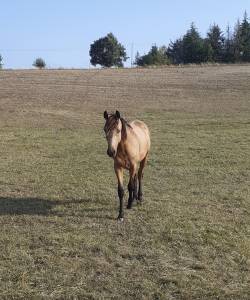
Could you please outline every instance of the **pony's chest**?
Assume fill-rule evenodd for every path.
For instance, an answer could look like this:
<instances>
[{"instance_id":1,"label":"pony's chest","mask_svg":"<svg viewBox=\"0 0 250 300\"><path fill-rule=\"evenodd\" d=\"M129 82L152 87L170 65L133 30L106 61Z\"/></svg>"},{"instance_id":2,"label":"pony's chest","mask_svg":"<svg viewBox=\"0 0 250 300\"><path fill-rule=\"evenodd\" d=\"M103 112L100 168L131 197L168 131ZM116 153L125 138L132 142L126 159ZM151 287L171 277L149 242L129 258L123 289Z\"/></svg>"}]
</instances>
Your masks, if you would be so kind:
<instances>
[{"instance_id":1,"label":"pony's chest","mask_svg":"<svg viewBox=\"0 0 250 300\"><path fill-rule=\"evenodd\" d=\"M125 155L119 155L116 157L116 161L120 164L119 165L126 169L130 169L131 164L129 158Z\"/></svg>"}]
</instances>

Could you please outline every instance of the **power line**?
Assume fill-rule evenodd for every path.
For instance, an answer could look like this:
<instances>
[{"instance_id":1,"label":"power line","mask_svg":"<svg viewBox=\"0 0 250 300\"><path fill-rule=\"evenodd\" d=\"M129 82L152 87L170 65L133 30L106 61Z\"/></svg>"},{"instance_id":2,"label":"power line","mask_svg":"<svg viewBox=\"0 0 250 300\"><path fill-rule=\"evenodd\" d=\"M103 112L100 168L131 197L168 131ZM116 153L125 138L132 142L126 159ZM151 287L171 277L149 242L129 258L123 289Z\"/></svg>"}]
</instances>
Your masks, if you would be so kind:
<instances>
[{"instance_id":1,"label":"power line","mask_svg":"<svg viewBox=\"0 0 250 300\"><path fill-rule=\"evenodd\" d=\"M76 52L80 51L78 52L82 52L85 50L83 49L68 49L64 48L63 50L63 48L59 49L34 49L36 48L32 49L14 49L8 48L10 49L0 49L0 51L5 52L37 52L41 51L42 52Z\"/></svg>"}]
</instances>

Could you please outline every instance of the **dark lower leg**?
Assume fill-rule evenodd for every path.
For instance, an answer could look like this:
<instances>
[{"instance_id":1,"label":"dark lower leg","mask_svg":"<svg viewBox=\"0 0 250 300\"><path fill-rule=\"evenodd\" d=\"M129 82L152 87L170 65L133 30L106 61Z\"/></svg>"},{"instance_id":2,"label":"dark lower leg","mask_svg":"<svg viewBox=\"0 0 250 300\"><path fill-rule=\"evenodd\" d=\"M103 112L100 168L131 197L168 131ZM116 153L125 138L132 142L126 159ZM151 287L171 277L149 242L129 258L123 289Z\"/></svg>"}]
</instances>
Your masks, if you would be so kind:
<instances>
[{"instance_id":1,"label":"dark lower leg","mask_svg":"<svg viewBox=\"0 0 250 300\"><path fill-rule=\"evenodd\" d=\"M134 186L133 181L131 178L128 185L129 196L127 208L130 209L132 208L133 198L133 184Z\"/></svg>"},{"instance_id":2,"label":"dark lower leg","mask_svg":"<svg viewBox=\"0 0 250 300\"><path fill-rule=\"evenodd\" d=\"M138 193L137 188L137 175L135 175L134 179L134 183L133 196L133 200L136 200L137 198L137 194L138 196L137 191Z\"/></svg>"},{"instance_id":3,"label":"dark lower leg","mask_svg":"<svg viewBox=\"0 0 250 300\"><path fill-rule=\"evenodd\" d=\"M140 177L139 182L138 197L137 196L138 201L142 201L143 200L142 195L143 195L142 192L142 181Z\"/></svg>"},{"instance_id":4,"label":"dark lower leg","mask_svg":"<svg viewBox=\"0 0 250 300\"><path fill-rule=\"evenodd\" d=\"M138 201L141 202L142 202L143 198L142 187L143 171L143 169L144 169L147 157L146 157L141 161L138 173L139 186L138 195Z\"/></svg>"},{"instance_id":5,"label":"dark lower leg","mask_svg":"<svg viewBox=\"0 0 250 300\"><path fill-rule=\"evenodd\" d=\"M124 190L122 186L118 185L118 193L120 204L119 208L119 212L118 219L122 219L124 215L123 210L123 202Z\"/></svg>"}]
</instances>

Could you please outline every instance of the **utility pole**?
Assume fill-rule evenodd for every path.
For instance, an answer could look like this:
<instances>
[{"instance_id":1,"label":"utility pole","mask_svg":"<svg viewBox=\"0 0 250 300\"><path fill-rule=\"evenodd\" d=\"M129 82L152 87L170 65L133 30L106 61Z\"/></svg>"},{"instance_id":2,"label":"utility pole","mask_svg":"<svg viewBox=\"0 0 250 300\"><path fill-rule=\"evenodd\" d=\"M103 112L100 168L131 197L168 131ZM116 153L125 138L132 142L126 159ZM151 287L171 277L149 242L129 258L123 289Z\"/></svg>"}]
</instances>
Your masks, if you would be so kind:
<instances>
[{"instance_id":1,"label":"utility pole","mask_svg":"<svg viewBox=\"0 0 250 300\"><path fill-rule=\"evenodd\" d=\"M134 44L132 41L131 48L131 54L130 58L131 62L131 69L133 66L133 60L134 52L133 54L134 50Z\"/></svg>"}]
</instances>

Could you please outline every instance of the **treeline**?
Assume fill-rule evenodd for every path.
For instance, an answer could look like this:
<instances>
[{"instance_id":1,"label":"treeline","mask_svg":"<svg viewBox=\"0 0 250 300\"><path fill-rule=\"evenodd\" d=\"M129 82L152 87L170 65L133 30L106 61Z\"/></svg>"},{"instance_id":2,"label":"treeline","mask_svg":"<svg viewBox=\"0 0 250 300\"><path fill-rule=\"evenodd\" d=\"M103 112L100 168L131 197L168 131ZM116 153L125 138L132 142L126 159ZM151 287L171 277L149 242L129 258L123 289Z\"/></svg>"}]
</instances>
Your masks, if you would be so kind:
<instances>
[{"instance_id":1,"label":"treeline","mask_svg":"<svg viewBox=\"0 0 250 300\"><path fill-rule=\"evenodd\" d=\"M250 62L250 24L248 20L247 13L245 12L243 20L236 23L232 32L229 26L228 26L225 34L217 24L212 25L209 29L205 38L202 38L199 32L193 22L184 36L170 43L168 47L164 46L161 47L153 46L148 53L142 56L138 52L136 55L134 65L140 66L175 64L206 63L210 62L219 63L233 63Z\"/></svg>"},{"instance_id":2,"label":"treeline","mask_svg":"<svg viewBox=\"0 0 250 300\"><path fill-rule=\"evenodd\" d=\"M201 35L193 22L185 35L166 46L157 47L156 45L152 46L148 53L142 56L137 52L133 64L139 66L178 64L189 64L210 63L233 63L250 62L250 23L248 19L246 11L242 20L236 23L232 31L228 25L225 34L217 24L211 25L204 39ZM123 67L125 62L128 58L125 47L121 44L113 34L110 33L105 36L95 41L91 44L89 53L90 57L90 63L95 66L98 65L105 67ZM45 61L41 58L37 58L32 65L41 69L46 67ZM2 58L0 54L0 70L2 67Z\"/></svg>"}]
</instances>

